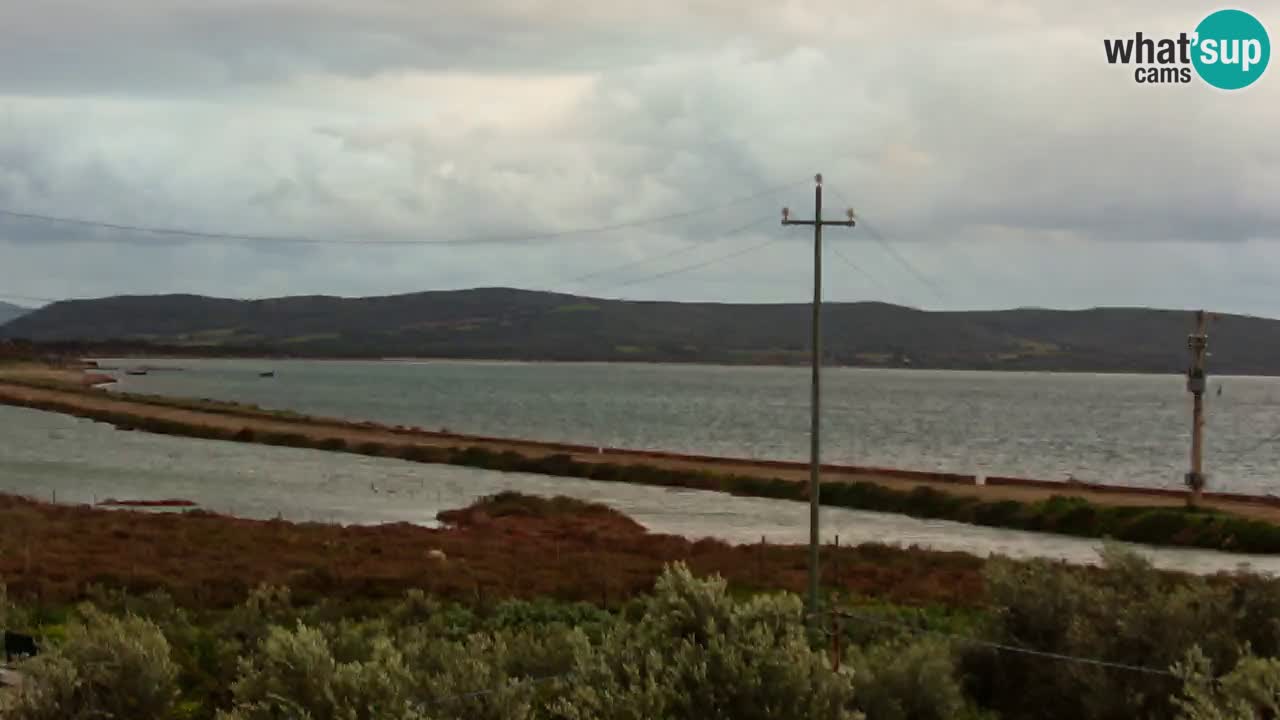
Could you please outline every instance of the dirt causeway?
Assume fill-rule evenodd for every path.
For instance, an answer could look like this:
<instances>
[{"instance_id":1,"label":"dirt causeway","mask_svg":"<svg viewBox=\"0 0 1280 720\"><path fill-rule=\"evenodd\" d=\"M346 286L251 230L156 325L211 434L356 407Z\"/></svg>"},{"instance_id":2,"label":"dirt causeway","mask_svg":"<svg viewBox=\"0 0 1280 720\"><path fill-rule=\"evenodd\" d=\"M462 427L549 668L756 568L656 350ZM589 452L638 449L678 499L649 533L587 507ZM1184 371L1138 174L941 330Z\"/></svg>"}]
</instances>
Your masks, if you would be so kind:
<instances>
[{"instance_id":1,"label":"dirt causeway","mask_svg":"<svg viewBox=\"0 0 1280 720\"><path fill-rule=\"evenodd\" d=\"M124 416L145 427L145 420L158 420L177 425L257 438L271 434L301 435L317 443L340 440L347 448L373 442L392 449L480 447L495 452L512 452L531 458L565 453L580 462L648 465L671 469L789 479L804 482L809 474L805 463L712 457L485 437L278 413L230 404L114 395L98 388L84 387L86 375L77 370L46 370L33 377L13 372L0 372L0 403L35 408L119 423ZM971 476L887 469L824 465L823 482L867 481L902 491L925 485L946 493L977 497L987 501L1014 500L1031 503L1057 495L1082 497L1099 506L1181 507L1186 503L1180 492L991 477L978 486ZM1280 504L1273 498L1207 493L1203 505L1242 516L1280 524Z\"/></svg>"}]
</instances>

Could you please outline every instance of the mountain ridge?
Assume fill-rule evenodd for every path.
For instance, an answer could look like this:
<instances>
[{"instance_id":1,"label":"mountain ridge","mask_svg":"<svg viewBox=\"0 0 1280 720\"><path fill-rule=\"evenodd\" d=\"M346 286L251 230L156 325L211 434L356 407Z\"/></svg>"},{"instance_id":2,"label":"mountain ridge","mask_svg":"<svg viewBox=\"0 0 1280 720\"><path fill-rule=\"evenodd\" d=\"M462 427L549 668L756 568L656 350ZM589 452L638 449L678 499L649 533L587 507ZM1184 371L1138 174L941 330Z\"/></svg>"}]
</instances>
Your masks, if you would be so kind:
<instances>
[{"instance_id":1,"label":"mountain ridge","mask_svg":"<svg viewBox=\"0 0 1280 720\"><path fill-rule=\"evenodd\" d=\"M25 307L11 303L0 301L0 327L15 319L31 312L30 308Z\"/></svg>"},{"instance_id":2,"label":"mountain ridge","mask_svg":"<svg viewBox=\"0 0 1280 720\"><path fill-rule=\"evenodd\" d=\"M52 303L0 327L0 336L38 342L134 345L141 352L166 348L193 354L273 354L300 357L426 357L516 360L690 362L742 364L797 364L808 362L810 306L805 303L722 303L620 300L510 288L477 288L352 298L316 295L240 300L187 294L122 296ZM1193 327L1190 311L1134 307L1073 310L1041 309L931 311L875 301L824 304L824 362L854 366L1114 372L1183 372L1187 358L1185 338ZM1212 371L1233 374L1280 374L1280 320L1223 313L1211 325Z\"/></svg>"}]
</instances>

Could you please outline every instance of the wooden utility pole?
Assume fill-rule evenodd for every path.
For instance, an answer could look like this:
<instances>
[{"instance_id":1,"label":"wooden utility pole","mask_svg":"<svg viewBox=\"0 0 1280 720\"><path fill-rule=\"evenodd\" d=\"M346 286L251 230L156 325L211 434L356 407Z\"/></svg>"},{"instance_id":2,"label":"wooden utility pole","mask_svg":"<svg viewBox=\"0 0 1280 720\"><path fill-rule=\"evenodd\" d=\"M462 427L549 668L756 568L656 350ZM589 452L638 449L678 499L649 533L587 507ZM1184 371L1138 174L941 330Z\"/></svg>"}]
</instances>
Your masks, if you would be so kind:
<instances>
[{"instance_id":1,"label":"wooden utility pole","mask_svg":"<svg viewBox=\"0 0 1280 720\"><path fill-rule=\"evenodd\" d=\"M1190 470L1186 476L1186 483L1190 489L1188 504L1193 507L1199 505L1205 483L1203 464L1204 393L1207 386L1206 374L1207 322L1205 311L1201 310L1196 313L1196 331L1188 337L1187 345L1191 355L1191 362L1188 372L1187 389L1193 396L1192 436L1190 462Z\"/></svg>"},{"instance_id":2,"label":"wooden utility pole","mask_svg":"<svg viewBox=\"0 0 1280 720\"><path fill-rule=\"evenodd\" d=\"M819 549L820 461L820 404L822 265L822 228L827 225L850 227L855 225L853 209L846 212L847 219L842 221L823 221L822 216L822 175L815 175L815 206L813 220L791 220L789 208L783 208L782 225L811 225L814 229L814 270L811 330L811 427L810 450L810 532L808 588L808 616L815 627L819 622Z\"/></svg>"}]
</instances>

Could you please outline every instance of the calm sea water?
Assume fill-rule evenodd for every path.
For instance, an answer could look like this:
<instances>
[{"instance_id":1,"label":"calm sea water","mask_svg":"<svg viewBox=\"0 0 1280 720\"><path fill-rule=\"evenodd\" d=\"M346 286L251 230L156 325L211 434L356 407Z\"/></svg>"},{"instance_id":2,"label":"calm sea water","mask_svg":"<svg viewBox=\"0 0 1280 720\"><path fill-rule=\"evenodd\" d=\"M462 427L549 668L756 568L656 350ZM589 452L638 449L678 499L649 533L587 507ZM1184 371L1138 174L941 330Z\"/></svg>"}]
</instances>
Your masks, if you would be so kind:
<instances>
[{"instance_id":1,"label":"calm sea water","mask_svg":"<svg viewBox=\"0 0 1280 720\"><path fill-rule=\"evenodd\" d=\"M120 390L253 402L265 407L491 435L762 458L807 459L809 372L804 368L471 362L336 362L231 360L146 361L172 371L121 377ZM1190 399L1179 376L959 372L907 370L831 369L824 372L824 460L856 464L1063 479L1157 487L1181 487L1189 450ZM1206 435L1206 466L1212 488L1262 494L1280 489L1280 378L1211 377ZM137 361L102 360L106 366L133 367ZM265 369L277 372L274 378L258 377Z\"/></svg>"},{"instance_id":2,"label":"calm sea water","mask_svg":"<svg viewBox=\"0 0 1280 720\"><path fill-rule=\"evenodd\" d=\"M189 499L210 510L247 517L346 523L409 522L433 526L438 510L465 506L481 496L511 489L534 495L565 495L608 504L638 520L652 531L693 537L715 537L731 542L807 543L807 504L565 478L503 473L335 453L117 431L109 425L48 413L0 405L0 491L72 503L90 503L105 499ZM876 542L1016 557L1051 557L1079 563L1096 562L1099 543L1081 539L914 519L905 516L823 508L823 539L829 543L838 535L842 544ZM1246 556L1204 551L1144 548L1140 551L1162 567L1202 573L1243 568L1270 574L1280 573L1280 557Z\"/></svg>"}]
</instances>

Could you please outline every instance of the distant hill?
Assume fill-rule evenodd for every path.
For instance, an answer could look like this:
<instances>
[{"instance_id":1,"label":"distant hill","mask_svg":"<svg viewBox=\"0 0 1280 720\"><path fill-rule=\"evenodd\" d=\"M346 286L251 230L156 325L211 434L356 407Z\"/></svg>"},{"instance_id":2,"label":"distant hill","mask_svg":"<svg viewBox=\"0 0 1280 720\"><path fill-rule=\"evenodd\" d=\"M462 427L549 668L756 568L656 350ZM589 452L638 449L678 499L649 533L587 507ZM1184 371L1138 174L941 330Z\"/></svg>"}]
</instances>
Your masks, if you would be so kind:
<instances>
[{"instance_id":1,"label":"distant hill","mask_svg":"<svg viewBox=\"0 0 1280 720\"><path fill-rule=\"evenodd\" d=\"M114 343L116 350L210 354L264 353L304 357L434 357L541 360L650 361L786 364L807 363L809 308L806 304L731 304L618 301L541 292L494 288L349 299L313 295L246 301L186 295L132 296L59 302L36 310L0 328L0 336L46 342ZM1183 372L1187 361L1185 338L1193 326L1190 312L1135 308L1103 308L1079 311L1031 310L932 312L881 303L829 303L824 314L824 355L831 364L898 367L1123 372ZM1211 371L1220 374L1280 374L1280 321L1223 314L1211 324Z\"/></svg>"},{"instance_id":2,"label":"distant hill","mask_svg":"<svg viewBox=\"0 0 1280 720\"><path fill-rule=\"evenodd\" d=\"M32 311L30 309L17 305L0 301L0 326Z\"/></svg>"}]
</instances>

